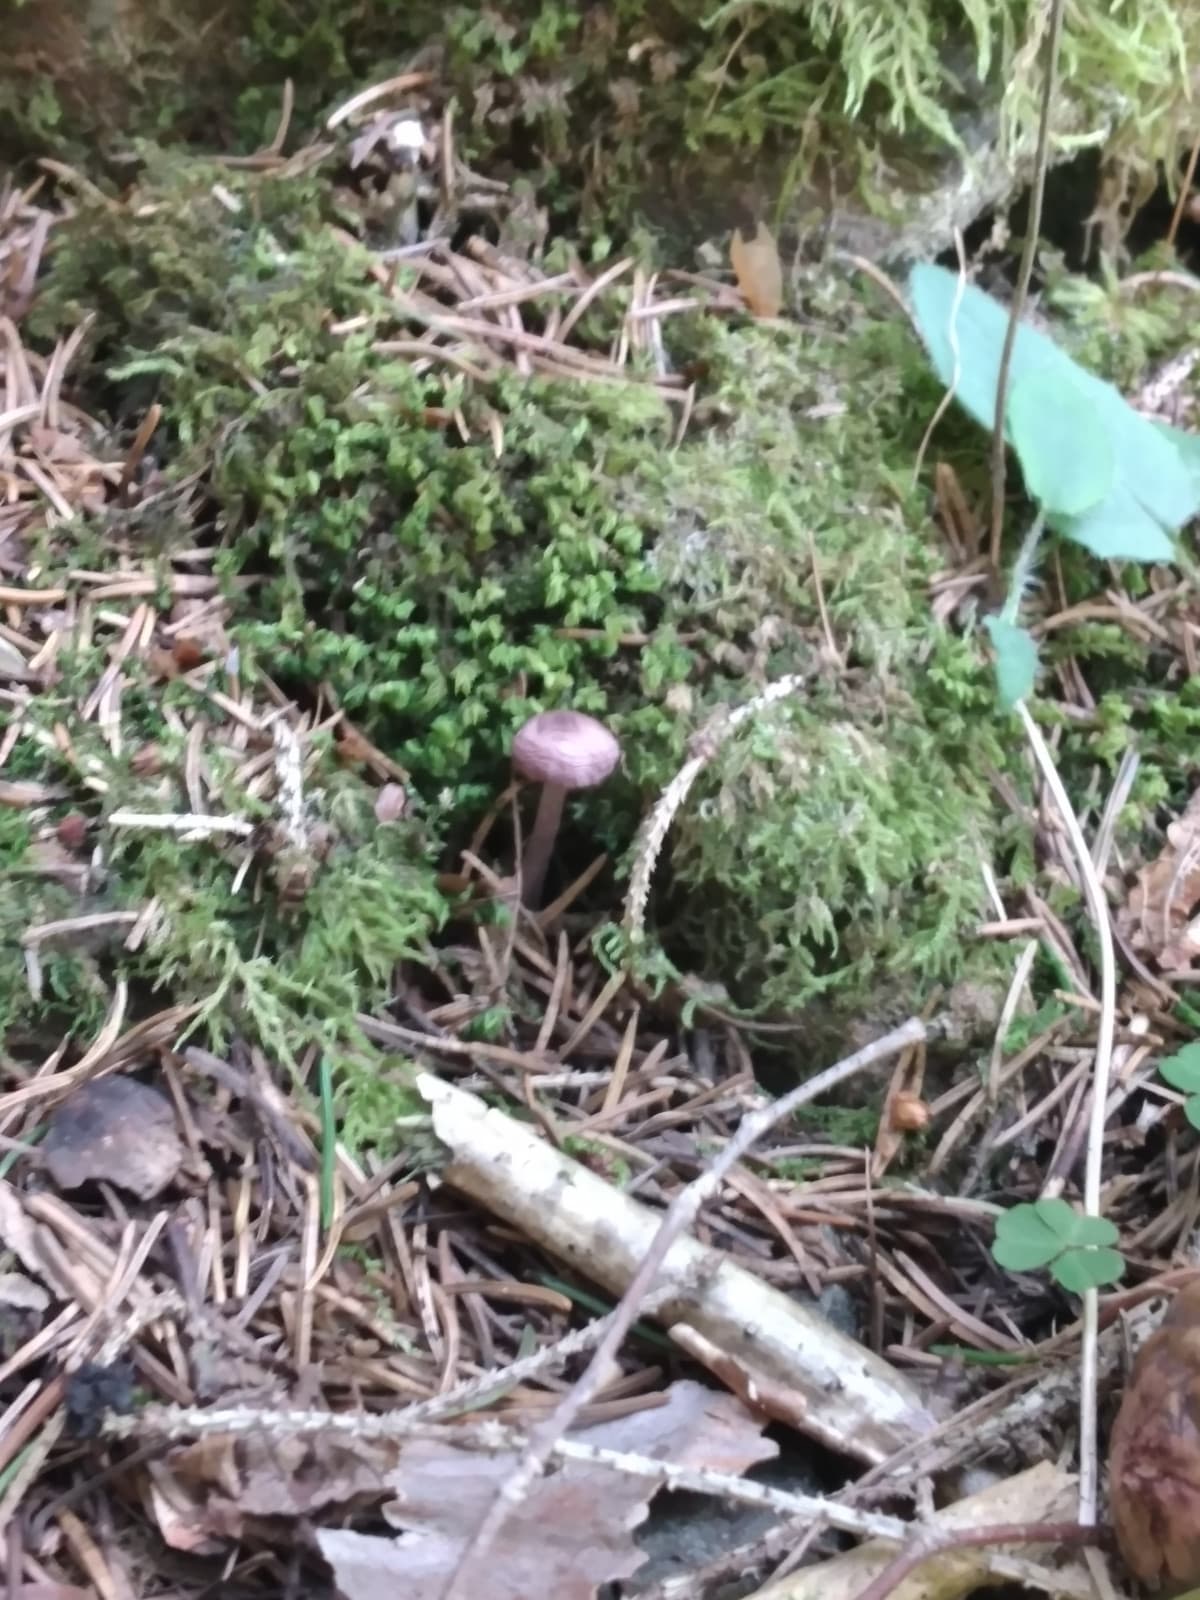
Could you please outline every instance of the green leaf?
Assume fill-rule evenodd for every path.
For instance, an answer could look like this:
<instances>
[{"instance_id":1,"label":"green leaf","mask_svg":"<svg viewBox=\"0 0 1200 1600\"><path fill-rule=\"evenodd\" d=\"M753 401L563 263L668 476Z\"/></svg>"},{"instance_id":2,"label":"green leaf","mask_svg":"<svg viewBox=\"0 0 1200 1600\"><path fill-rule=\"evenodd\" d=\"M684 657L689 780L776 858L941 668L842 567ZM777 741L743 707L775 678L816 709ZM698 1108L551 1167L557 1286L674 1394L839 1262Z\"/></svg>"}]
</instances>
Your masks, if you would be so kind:
<instances>
[{"instance_id":1,"label":"green leaf","mask_svg":"<svg viewBox=\"0 0 1200 1600\"><path fill-rule=\"evenodd\" d=\"M1161 1077L1171 1086L1188 1093L1200 1093L1200 1040L1188 1044L1172 1055L1159 1063L1158 1070Z\"/></svg>"},{"instance_id":2,"label":"green leaf","mask_svg":"<svg viewBox=\"0 0 1200 1600\"><path fill-rule=\"evenodd\" d=\"M1022 465L1027 491L1050 514L1077 517L1103 501L1113 488L1115 463L1107 437L1094 425L1093 407L1071 373L1050 370L1031 374L1014 385L1007 406L1007 430Z\"/></svg>"},{"instance_id":3,"label":"green leaf","mask_svg":"<svg viewBox=\"0 0 1200 1600\"><path fill-rule=\"evenodd\" d=\"M992 1254L997 1263L1008 1270L1025 1271L1048 1265L1062 1252L1063 1240L1038 1215L1035 1205L1017 1205L997 1219Z\"/></svg>"},{"instance_id":4,"label":"green leaf","mask_svg":"<svg viewBox=\"0 0 1200 1600\"><path fill-rule=\"evenodd\" d=\"M1045 336L1021 322L1014 341L1008 392L1023 391L1019 414L1044 411L1035 394L1039 381L1051 396L1075 387L1069 414L1055 430L1063 463L1056 477L1033 441L1024 420L1016 444L1027 482L1050 483L1057 502L1046 505L1050 526L1102 557L1145 561L1174 559L1173 533L1200 510L1200 445L1184 445L1177 431L1157 424L1135 412L1116 388L1086 371ZM996 386L1008 320L1008 310L971 284L960 285L954 273L923 263L912 270L910 288L916 319L931 360L944 384L954 384L956 400L985 428L994 428ZM1071 513L1058 505L1076 503L1100 466L1097 440L1101 440L1114 472L1108 491L1088 508ZM1076 474L1070 460L1090 461L1091 467Z\"/></svg>"},{"instance_id":5,"label":"green leaf","mask_svg":"<svg viewBox=\"0 0 1200 1600\"><path fill-rule=\"evenodd\" d=\"M1059 1238L1063 1245L1073 1244L1078 1241L1079 1224L1083 1219L1073 1206L1062 1198L1043 1198L1034 1203L1032 1208L1038 1219Z\"/></svg>"},{"instance_id":6,"label":"green leaf","mask_svg":"<svg viewBox=\"0 0 1200 1600\"><path fill-rule=\"evenodd\" d=\"M1191 433L1176 426L1156 419L1154 425L1162 435L1174 444L1185 462L1195 472L1200 475L1200 435Z\"/></svg>"},{"instance_id":7,"label":"green leaf","mask_svg":"<svg viewBox=\"0 0 1200 1600\"><path fill-rule=\"evenodd\" d=\"M1190 1097L1184 1107L1185 1117L1193 1127L1200 1129L1200 1095Z\"/></svg>"},{"instance_id":8,"label":"green leaf","mask_svg":"<svg viewBox=\"0 0 1200 1600\"><path fill-rule=\"evenodd\" d=\"M1175 544L1166 529L1146 514L1135 496L1125 483L1117 482L1105 500L1074 519L1049 519L1057 529L1102 559L1170 562L1176 560Z\"/></svg>"},{"instance_id":9,"label":"green leaf","mask_svg":"<svg viewBox=\"0 0 1200 1600\"><path fill-rule=\"evenodd\" d=\"M992 1255L999 1265L1013 1271L1025 1271L1047 1266L1058 1283L1075 1293L1120 1279L1124 1271L1124 1261L1119 1251L1113 1248L1119 1237L1117 1229L1108 1219L1084 1216L1059 1197L1016 1206L997 1219Z\"/></svg>"},{"instance_id":10,"label":"green leaf","mask_svg":"<svg viewBox=\"0 0 1200 1600\"><path fill-rule=\"evenodd\" d=\"M995 671L1001 703L1005 709L1010 709L1020 701L1027 699L1033 691L1038 659L1035 641L1027 630L996 615L984 620L996 654Z\"/></svg>"},{"instance_id":11,"label":"green leaf","mask_svg":"<svg viewBox=\"0 0 1200 1600\"><path fill-rule=\"evenodd\" d=\"M1119 1251L1102 1247L1101 1249L1071 1249L1063 1253L1051 1266L1051 1274L1060 1285L1073 1293L1082 1294L1087 1290L1118 1282L1124 1274L1125 1262Z\"/></svg>"},{"instance_id":12,"label":"green leaf","mask_svg":"<svg viewBox=\"0 0 1200 1600\"><path fill-rule=\"evenodd\" d=\"M1113 1247L1119 1242L1119 1231L1109 1218L1086 1216L1077 1217L1073 1244L1085 1247Z\"/></svg>"},{"instance_id":13,"label":"green leaf","mask_svg":"<svg viewBox=\"0 0 1200 1600\"><path fill-rule=\"evenodd\" d=\"M1050 1265L1061 1253L1061 1244L1044 1233L1040 1244L1032 1239L1026 1241L1000 1236L998 1232L992 1246L992 1256L998 1265L1009 1271L1016 1272L1030 1271Z\"/></svg>"}]
</instances>

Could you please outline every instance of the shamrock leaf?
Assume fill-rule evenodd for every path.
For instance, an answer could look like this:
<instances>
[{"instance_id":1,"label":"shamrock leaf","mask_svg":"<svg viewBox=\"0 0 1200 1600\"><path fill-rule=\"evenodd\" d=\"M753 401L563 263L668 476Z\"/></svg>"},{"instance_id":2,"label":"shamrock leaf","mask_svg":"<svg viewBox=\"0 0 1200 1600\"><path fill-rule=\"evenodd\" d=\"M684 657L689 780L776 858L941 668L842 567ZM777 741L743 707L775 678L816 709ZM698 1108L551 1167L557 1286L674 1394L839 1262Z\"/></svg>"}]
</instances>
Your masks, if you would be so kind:
<instances>
[{"instance_id":1,"label":"shamrock leaf","mask_svg":"<svg viewBox=\"0 0 1200 1600\"><path fill-rule=\"evenodd\" d=\"M1119 1251L1111 1248L1069 1249L1051 1265L1051 1274L1061 1286L1071 1292L1081 1295L1088 1289L1102 1287L1119 1281L1124 1274L1125 1262Z\"/></svg>"},{"instance_id":2,"label":"shamrock leaf","mask_svg":"<svg viewBox=\"0 0 1200 1600\"><path fill-rule=\"evenodd\" d=\"M1159 1063L1158 1072L1169 1085L1188 1093L1200 1093L1200 1041L1195 1041L1184 1046L1174 1054Z\"/></svg>"},{"instance_id":3,"label":"shamrock leaf","mask_svg":"<svg viewBox=\"0 0 1200 1600\"><path fill-rule=\"evenodd\" d=\"M1079 1294L1087 1289L1120 1280L1124 1270L1124 1260L1114 1247L1119 1237L1117 1228L1107 1219L1082 1215L1062 1199L1053 1198L1016 1206L998 1218L992 1252L998 1264L1010 1271L1028 1271L1047 1266L1062 1287Z\"/></svg>"},{"instance_id":4,"label":"shamrock leaf","mask_svg":"<svg viewBox=\"0 0 1200 1600\"><path fill-rule=\"evenodd\" d=\"M1185 1116L1192 1126L1200 1129L1200 1040L1184 1046L1173 1055L1160 1062L1158 1068L1160 1075L1169 1085L1182 1091L1188 1096L1184 1106Z\"/></svg>"}]
</instances>

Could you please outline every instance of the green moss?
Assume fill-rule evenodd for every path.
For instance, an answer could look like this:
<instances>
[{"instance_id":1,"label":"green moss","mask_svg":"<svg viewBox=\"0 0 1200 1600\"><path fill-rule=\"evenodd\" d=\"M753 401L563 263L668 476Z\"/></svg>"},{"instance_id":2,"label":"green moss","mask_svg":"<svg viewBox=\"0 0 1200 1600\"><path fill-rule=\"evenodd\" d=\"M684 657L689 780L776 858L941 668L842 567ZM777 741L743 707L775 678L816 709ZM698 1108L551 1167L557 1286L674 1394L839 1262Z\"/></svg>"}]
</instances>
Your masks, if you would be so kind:
<instances>
[{"instance_id":1,"label":"green moss","mask_svg":"<svg viewBox=\"0 0 1200 1600\"><path fill-rule=\"evenodd\" d=\"M651 226L699 236L728 226L731 188L759 188L781 215L844 200L894 214L928 181L931 156L992 146L1002 164L1027 143L1036 110L1038 8L1023 0L774 0L750 7L737 0L627 0L605 7L580 7L563 0L500 0L485 6L369 0L256 0L216 15L203 0L142 0L101 24L80 0L48 0L36 10L0 0L0 21L10 18L10 75L0 72L0 110L9 117L8 153L33 158L50 148L70 158L105 161L125 179L130 142L138 136L210 149L254 149L275 133L286 79L294 87L293 141L313 141L327 112L353 90L418 64L430 72L433 104L458 103L457 147L495 175L528 176L559 217L604 216L626 237L632 213ZM1131 191L1177 163L1200 38L1200 15L1166 0L1082 0L1069 10L1062 52L1064 143L1112 151Z\"/></svg>"},{"instance_id":2,"label":"green moss","mask_svg":"<svg viewBox=\"0 0 1200 1600\"><path fill-rule=\"evenodd\" d=\"M805 1108L795 1119L804 1131L832 1144L861 1149L873 1145L877 1133L879 1118L878 1107L856 1107L829 1105L815 1106Z\"/></svg>"},{"instance_id":3,"label":"green moss","mask_svg":"<svg viewBox=\"0 0 1200 1600\"><path fill-rule=\"evenodd\" d=\"M709 716L787 673L806 673L811 687L725 744L676 819L654 888L647 959L722 987L738 1010L856 1018L897 1001L912 1010L937 985L1005 965L1006 951L970 937L984 907L982 864L1016 885L1033 872L1028 832L995 799L992 773L1028 789L1020 742L1000 715L980 644L933 621L928 586L946 561L912 468L940 392L903 320L842 279L814 275L805 283L813 323L778 327L695 316L664 325L672 362L699 375L687 437L649 386L467 378L447 367L419 375L386 344L404 330L348 231L361 227L329 173L255 175L147 152L140 183L120 208L85 201L59 229L34 327L45 341L97 309L80 381L122 434L156 402L165 412L155 447L180 490L118 515L105 530L137 557L211 541L247 686L268 676L305 705L326 691L409 772L413 817L392 828L375 827L368 790L320 750L310 793L339 843L298 905L284 903L268 862L235 891L238 851L114 829L111 893L133 909L158 896L163 928L123 969L163 998L193 1000L218 1043L235 1029L295 1065L313 1043L342 1064L342 1114L357 1140L408 1114L403 1072L385 1084L353 1018L388 995L397 961L431 965L445 908L435 878L507 779L510 733L534 708L570 704L602 714L625 742L621 776L571 810L561 870L608 848L625 875L637 826ZM1117 761L1132 728L1147 744L1140 795L1164 795L1195 737L1200 691L1175 692L1155 652L1103 620L1049 638L1047 659L1069 651L1085 664L1099 704L1091 722L1064 721L1062 757L1070 783ZM110 755L92 726L70 726L78 750L110 783L104 807L183 808L181 734L163 730L164 704L186 723L205 708L186 685L152 684L133 663L122 711L130 736L161 743L168 776L152 786ZM1126 324L1119 301L1077 296L1070 309L1081 344L1102 324L1141 351L1168 348L1179 326L1155 307ZM952 416L934 441L969 483L986 478L986 442ZM101 645L62 659L61 701L78 702L104 666ZM206 754L216 791L236 815L262 814L238 789L235 763L217 747ZM58 527L42 552L48 577L77 565L87 525ZM503 1037L524 1014L521 996L504 995L474 1020L476 1037ZM1067 604L1094 592L1094 563L1064 555ZM788 1047L788 1070L809 1071L818 1051L807 1037ZM599 881L591 909L615 916L621 882ZM606 305L591 312L590 336L603 345L617 317ZM503 865L503 830L488 843Z\"/></svg>"},{"instance_id":4,"label":"green moss","mask_svg":"<svg viewBox=\"0 0 1200 1600\"><path fill-rule=\"evenodd\" d=\"M21 938L31 927L79 913L78 899L48 872L36 855L36 831L27 812L0 808L0 1048L12 1047L18 1037L30 1035L48 1052L57 1045L63 1029L84 1037L101 1022L105 1008L105 993L87 954L49 944L38 947L43 994L37 999L31 990ZM43 782L47 776L44 756L29 775ZM19 761L6 765L6 777L11 781L22 775Z\"/></svg>"},{"instance_id":5,"label":"green moss","mask_svg":"<svg viewBox=\"0 0 1200 1600\"><path fill-rule=\"evenodd\" d=\"M602 714L625 741L623 773L575 812L582 850L626 853L645 807L678 770L689 736L712 712L786 672L812 672L812 693L729 744L678 821L655 912L656 934L676 965L726 986L737 1006L795 1011L823 995L850 1009L890 977L924 986L958 975L981 902L980 862L996 855L996 821L984 774L1007 760L986 670L974 645L930 628L925 589L938 564L910 468L937 392L907 331L832 284L818 286L837 325L819 334L697 321L675 328L673 356L707 374L686 441L671 447L672 419L650 387L521 380L508 373L482 386L440 369L422 376L375 345L396 326L356 247L329 234L339 202L318 180L223 174L219 203L208 166L155 160L126 210L86 205L63 230L39 315L46 330L99 304L92 369L121 418L159 402L175 474L201 474L219 542L218 560L248 681L261 668L302 699L327 686L368 735L404 763L433 842L464 838L504 777L509 735L533 709L567 703ZM271 1040L301 1024L328 1044L396 956L432 926L429 856L390 878L392 898L377 908L369 855L354 855L359 886L322 873L301 939L200 871L208 847L194 847L185 871L174 841L127 841L117 867L139 885L168 875L177 945L146 952L145 975L206 997L206 1017L232 1016ZM132 686L130 713L150 737L156 704ZM339 906L353 901L369 931L351 931ZM459 414L468 437L438 421Z\"/></svg>"}]
</instances>

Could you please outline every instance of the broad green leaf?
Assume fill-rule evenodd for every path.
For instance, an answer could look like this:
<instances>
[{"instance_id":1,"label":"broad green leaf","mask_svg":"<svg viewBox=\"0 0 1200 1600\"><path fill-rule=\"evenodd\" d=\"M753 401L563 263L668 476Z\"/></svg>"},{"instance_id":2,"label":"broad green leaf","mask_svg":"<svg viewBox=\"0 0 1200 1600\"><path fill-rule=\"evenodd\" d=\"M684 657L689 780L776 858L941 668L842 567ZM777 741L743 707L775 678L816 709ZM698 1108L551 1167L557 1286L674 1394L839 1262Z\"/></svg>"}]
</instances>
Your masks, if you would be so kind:
<instances>
[{"instance_id":1,"label":"broad green leaf","mask_svg":"<svg viewBox=\"0 0 1200 1600\"><path fill-rule=\"evenodd\" d=\"M1050 514L1076 518L1104 501L1114 487L1115 463L1108 439L1094 423L1093 406L1071 374L1051 369L1030 374L1013 386L1007 407L1007 431L1020 460L1028 493Z\"/></svg>"},{"instance_id":2,"label":"broad green leaf","mask_svg":"<svg viewBox=\"0 0 1200 1600\"><path fill-rule=\"evenodd\" d=\"M1200 1042L1192 1042L1159 1063L1158 1070L1161 1077L1171 1086L1188 1093L1200 1093Z\"/></svg>"},{"instance_id":3,"label":"broad green leaf","mask_svg":"<svg viewBox=\"0 0 1200 1600\"><path fill-rule=\"evenodd\" d=\"M1200 477L1200 436L1156 419L1154 425L1162 435L1173 443L1184 461L1196 475Z\"/></svg>"},{"instance_id":4,"label":"broad green leaf","mask_svg":"<svg viewBox=\"0 0 1200 1600\"><path fill-rule=\"evenodd\" d=\"M1038 658L1036 644L1027 630L1000 617L993 616L985 619L985 625L992 641L996 656L995 669L1001 704L1008 710L1033 693Z\"/></svg>"},{"instance_id":5,"label":"broad green leaf","mask_svg":"<svg viewBox=\"0 0 1200 1600\"><path fill-rule=\"evenodd\" d=\"M1022 322L1015 337L1009 376L1009 393L1041 377L1055 392L1063 383L1076 386L1079 401L1071 409L1075 425L1061 429L1064 450L1082 458L1094 455L1091 433L1103 439L1113 464L1113 482L1101 501L1074 515L1047 508L1049 525L1101 557L1149 561L1173 559L1171 535L1200 510L1200 445L1183 446L1178 432L1137 414L1116 388L1079 366L1051 340ZM909 286L916 318L930 357L943 383L955 386L956 400L989 431L995 422L995 392L1008 319L1007 309L971 284L960 286L954 273L923 263L913 270ZM1021 448L1022 470L1029 470Z\"/></svg>"},{"instance_id":6,"label":"broad green leaf","mask_svg":"<svg viewBox=\"0 0 1200 1600\"><path fill-rule=\"evenodd\" d=\"M1125 1272L1125 1261L1118 1250L1104 1248L1100 1249L1069 1249L1051 1267L1051 1274L1061 1286L1074 1293L1081 1294L1091 1288L1096 1288L1119 1281Z\"/></svg>"},{"instance_id":7,"label":"broad green leaf","mask_svg":"<svg viewBox=\"0 0 1200 1600\"><path fill-rule=\"evenodd\" d=\"M1193 1127L1200 1129L1200 1095L1189 1098L1184 1107L1185 1117Z\"/></svg>"},{"instance_id":8,"label":"broad green leaf","mask_svg":"<svg viewBox=\"0 0 1200 1600\"><path fill-rule=\"evenodd\" d=\"M1172 562L1176 559L1175 544L1169 532L1158 522L1148 515L1125 483L1117 482L1104 500L1076 518L1048 518L1052 526L1102 559Z\"/></svg>"}]
</instances>

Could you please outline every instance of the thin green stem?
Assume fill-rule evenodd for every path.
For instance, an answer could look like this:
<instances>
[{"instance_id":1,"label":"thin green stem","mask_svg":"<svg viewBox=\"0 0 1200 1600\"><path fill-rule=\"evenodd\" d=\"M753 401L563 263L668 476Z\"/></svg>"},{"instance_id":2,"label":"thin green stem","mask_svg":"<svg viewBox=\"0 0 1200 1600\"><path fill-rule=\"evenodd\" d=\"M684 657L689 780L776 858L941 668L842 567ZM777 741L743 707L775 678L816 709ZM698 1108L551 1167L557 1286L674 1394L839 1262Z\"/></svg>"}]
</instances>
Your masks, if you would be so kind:
<instances>
[{"instance_id":1,"label":"thin green stem","mask_svg":"<svg viewBox=\"0 0 1200 1600\"><path fill-rule=\"evenodd\" d=\"M1018 624L1021 602L1034 569L1037 549L1045 529L1045 509L1039 507L1037 514L1023 540L1014 565L1009 588L1001 614L1002 620L1014 626Z\"/></svg>"}]
</instances>

